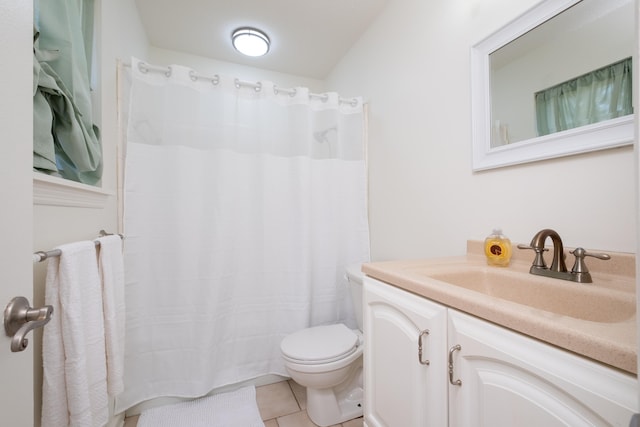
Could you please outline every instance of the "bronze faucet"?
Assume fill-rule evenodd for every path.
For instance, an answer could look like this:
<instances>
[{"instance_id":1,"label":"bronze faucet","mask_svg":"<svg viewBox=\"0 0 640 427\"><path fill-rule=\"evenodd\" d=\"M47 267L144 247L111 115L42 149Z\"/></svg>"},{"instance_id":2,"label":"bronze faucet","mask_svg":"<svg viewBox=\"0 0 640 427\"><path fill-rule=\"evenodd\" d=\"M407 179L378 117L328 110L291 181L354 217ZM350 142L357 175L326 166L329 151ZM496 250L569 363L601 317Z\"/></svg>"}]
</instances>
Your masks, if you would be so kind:
<instances>
[{"instance_id":1,"label":"bronze faucet","mask_svg":"<svg viewBox=\"0 0 640 427\"><path fill-rule=\"evenodd\" d=\"M529 249L534 250L535 254L534 260L530 269L531 274L538 275L572 281L580 283L592 283L592 278L583 259L587 256L591 256L599 259L606 260L610 259L609 255L605 254L589 253L582 248L577 248L571 252L575 257L575 262L571 271L568 271L565 262L565 257L563 243L558 233L551 229L544 229L535 234L529 246L523 245L518 245L518 249ZM545 241L549 236L552 240L554 251L551 267L547 267L543 257L545 250Z\"/></svg>"}]
</instances>

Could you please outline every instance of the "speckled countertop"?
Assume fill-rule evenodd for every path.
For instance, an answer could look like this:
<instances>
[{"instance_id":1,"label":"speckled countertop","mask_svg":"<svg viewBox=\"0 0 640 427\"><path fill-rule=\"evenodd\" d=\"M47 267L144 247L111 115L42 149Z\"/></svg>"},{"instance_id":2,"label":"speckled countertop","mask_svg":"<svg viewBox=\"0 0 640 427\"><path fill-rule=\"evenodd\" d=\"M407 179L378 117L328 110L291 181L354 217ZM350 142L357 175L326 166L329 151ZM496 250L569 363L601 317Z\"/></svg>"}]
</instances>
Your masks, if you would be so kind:
<instances>
[{"instance_id":1,"label":"speckled countertop","mask_svg":"<svg viewBox=\"0 0 640 427\"><path fill-rule=\"evenodd\" d=\"M637 354L635 278L635 258L633 254L607 252L613 257L609 262L587 257L587 265L593 277L593 284L581 284L563 280L530 275L528 271L533 259L533 252L515 249L510 266L505 268L487 266L483 253L482 242L469 241L466 256L414 260L365 263L362 269L366 275L448 306L633 374L637 373ZM498 273L516 280L523 274L536 280L546 292L558 292L558 298L551 298L560 308L549 311L529 306L525 302L517 303L517 296L509 300L493 296L481 289L473 290L432 278L443 271L455 271L456 268L469 268L482 274ZM589 297L579 301L565 297L575 291L576 287L582 287ZM567 305L567 311L579 313L574 316L557 314L564 310L562 304ZM567 267L571 269L573 257L570 253L567 257ZM553 257L545 254L548 265Z\"/></svg>"}]
</instances>

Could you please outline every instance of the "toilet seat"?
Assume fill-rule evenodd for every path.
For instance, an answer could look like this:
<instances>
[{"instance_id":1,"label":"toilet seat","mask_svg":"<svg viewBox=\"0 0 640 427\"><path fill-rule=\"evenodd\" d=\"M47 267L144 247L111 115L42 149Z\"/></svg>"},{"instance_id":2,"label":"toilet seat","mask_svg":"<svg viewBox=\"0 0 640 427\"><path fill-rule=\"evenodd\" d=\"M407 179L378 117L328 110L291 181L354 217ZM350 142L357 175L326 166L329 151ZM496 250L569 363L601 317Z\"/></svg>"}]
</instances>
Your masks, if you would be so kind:
<instances>
[{"instance_id":1,"label":"toilet seat","mask_svg":"<svg viewBox=\"0 0 640 427\"><path fill-rule=\"evenodd\" d=\"M360 341L358 335L348 328L343 324L333 324L313 327L299 331L285 337L281 344L281 350L284 358L299 364L320 364L333 362L344 358L356 352Z\"/></svg>"}]
</instances>

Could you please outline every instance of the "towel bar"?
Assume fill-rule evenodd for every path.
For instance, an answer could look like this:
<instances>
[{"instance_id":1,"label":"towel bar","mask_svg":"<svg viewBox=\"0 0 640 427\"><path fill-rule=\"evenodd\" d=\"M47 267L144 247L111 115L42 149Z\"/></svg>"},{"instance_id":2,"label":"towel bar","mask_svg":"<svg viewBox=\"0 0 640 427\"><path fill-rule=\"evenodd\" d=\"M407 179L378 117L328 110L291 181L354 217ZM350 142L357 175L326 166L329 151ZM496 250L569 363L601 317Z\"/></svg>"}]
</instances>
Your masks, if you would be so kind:
<instances>
[{"instance_id":1,"label":"towel bar","mask_svg":"<svg viewBox=\"0 0 640 427\"><path fill-rule=\"evenodd\" d=\"M38 251L33 254L33 262L41 262L49 258L55 257L59 257L61 255L61 251L58 249L54 249L49 251ZM100 230L99 237L103 237L111 235L115 235L112 233L108 233L104 230ZM100 245L100 241L94 241L96 247ZM121 234L117 234L122 240L125 237Z\"/></svg>"}]
</instances>

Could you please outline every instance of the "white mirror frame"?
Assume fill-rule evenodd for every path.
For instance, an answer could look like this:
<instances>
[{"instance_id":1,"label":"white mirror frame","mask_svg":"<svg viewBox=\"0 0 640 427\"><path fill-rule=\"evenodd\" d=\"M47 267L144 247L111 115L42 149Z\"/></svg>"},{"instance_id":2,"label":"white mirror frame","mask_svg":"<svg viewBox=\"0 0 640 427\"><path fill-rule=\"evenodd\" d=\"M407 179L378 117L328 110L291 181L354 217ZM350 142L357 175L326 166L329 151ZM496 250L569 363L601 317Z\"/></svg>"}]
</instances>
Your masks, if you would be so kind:
<instances>
[{"instance_id":1,"label":"white mirror frame","mask_svg":"<svg viewBox=\"0 0 640 427\"><path fill-rule=\"evenodd\" d=\"M634 119L632 115L605 121L498 147L491 147L491 117L490 72L489 55L517 38L579 2L581 0L545 0L475 45L471 49L472 165L473 171L478 171L610 148L633 144L634 138Z\"/></svg>"}]
</instances>

